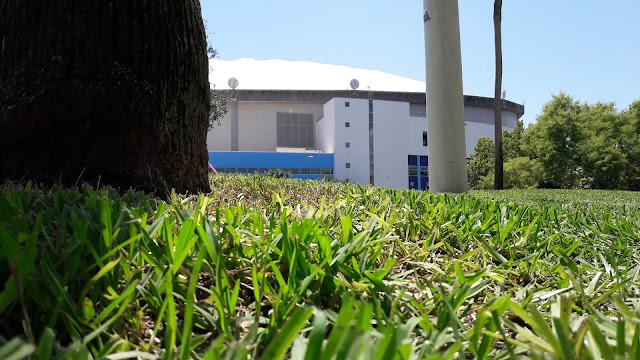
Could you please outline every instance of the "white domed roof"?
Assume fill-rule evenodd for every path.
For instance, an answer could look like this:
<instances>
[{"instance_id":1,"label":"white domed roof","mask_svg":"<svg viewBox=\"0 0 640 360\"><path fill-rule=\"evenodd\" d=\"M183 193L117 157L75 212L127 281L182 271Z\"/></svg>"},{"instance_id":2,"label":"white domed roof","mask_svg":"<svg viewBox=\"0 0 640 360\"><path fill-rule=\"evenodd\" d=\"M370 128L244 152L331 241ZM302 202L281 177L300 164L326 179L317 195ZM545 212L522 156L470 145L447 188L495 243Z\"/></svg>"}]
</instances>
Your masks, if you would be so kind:
<instances>
[{"instance_id":1,"label":"white domed roof","mask_svg":"<svg viewBox=\"0 0 640 360\"><path fill-rule=\"evenodd\" d=\"M379 71L346 67L345 66L325 64L303 61L267 60L258 60L245 58L236 60L226 60L216 59L210 60L210 74L209 79L212 87L219 89L229 89L228 80L233 77L238 80L238 89L249 90L348 90L351 79L357 79L360 85L359 90L385 91L410 92L426 92L426 86L424 82L395 75Z\"/></svg>"}]
</instances>

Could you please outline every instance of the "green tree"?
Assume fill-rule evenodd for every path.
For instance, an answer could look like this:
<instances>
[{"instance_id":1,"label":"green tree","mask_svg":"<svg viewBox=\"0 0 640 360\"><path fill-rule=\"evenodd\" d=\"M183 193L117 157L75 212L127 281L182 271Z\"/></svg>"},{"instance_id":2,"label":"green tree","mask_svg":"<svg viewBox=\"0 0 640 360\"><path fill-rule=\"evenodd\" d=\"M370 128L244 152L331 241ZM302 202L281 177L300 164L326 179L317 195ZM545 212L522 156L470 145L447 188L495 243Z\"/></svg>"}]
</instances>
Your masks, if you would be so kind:
<instances>
[{"instance_id":1,"label":"green tree","mask_svg":"<svg viewBox=\"0 0 640 360\"><path fill-rule=\"evenodd\" d=\"M620 141L620 148L625 157L627 164L624 171L623 180L626 189L640 191L640 100L636 100L621 114Z\"/></svg>"},{"instance_id":2,"label":"green tree","mask_svg":"<svg viewBox=\"0 0 640 360\"><path fill-rule=\"evenodd\" d=\"M225 90L217 90L215 87L210 89L210 102L209 119L208 130L211 130L217 126L229 110L229 106L233 99L229 91ZM207 55L209 60L214 59L218 57L218 50L213 47L211 40L213 34L208 31L206 20L204 23L206 32L207 50ZM210 68L208 72L212 73L214 69Z\"/></svg>"},{"instance_id":3,"label":"green tree","mask_svg":"<svg viewBox=\"0 0 640 360\"><path fill-rule=\"evenodd\" d=\"M516 157L506 161L505 166L505 188L517 188L522 189L533 188L537 188L542 180L542 175L543 169L541 164L537 160L533 160L528 157Z\"/></svg>"},{"instance_id":4,"label":"green tree","mask_svg":"<svg viewBox=\"0 0 640 360\"><path fill-rule=\"evenodd\" d=\"M479 139L470 158L468 170L469 187L473 189L484 188L493 188L495 177L495 168L494 164L495 158L495 148L494 143L490 138L484 137ZM522 121L518 120L515 128L510 131L503 131L503 140L505 162L511 159L525 156L522 144L522 139L525 129ZM482 179L491 174L490 178Z\"/></svg>"},{"instance_id":5,"label":"green tree","mask_svg":"<svg viewBox=\"0 0 640 360\"><path fill-rule=\"evenodd\" d=\"M231 98L229 91L221 90L211 89L210 95L210 99L211 106L209 114L209 123L208 130L211 130L217 126L228 111L230 103L234 100Z\"/></svg>"},{"instance_id":6,"label":"green tree","mask_svg":"<svg viewBox=\"0 0 640 360\"><path fill-rule=\"evenodd\" d=\"M627 165L627 159L621 147L622 135L623 117L616 111L614 103L604 103L600 102L592 105L583 104L578 119L582 142L579 148L579 161L582 171L582 186L587 185L591 188L600 189L612 189L624 187L623 180L624 169Z\"/></svg>"},{"instance_id":7,"label":"green tree","mask_svg":"<svg viewBox=\"0 0 640 360\"><path fill-rule=\"evenodd\" d=\"M529 126L523 136L523 151L532 159L536 159L542 166L544 170L544 180L541 184L542 187L565 188L573 188L579 180L579 145L582 141L579 126L580 114L583 109L580 103L563 93L553 96L552 100L544 105L542 111L535 124Z\"/></svg>"},{"instance_id":8,"label":"green tree","mask_svg":"<svg viewBox=\"0 0 640 360\"><path fill-rule=\"evenodd\" d=\"M25 179L72 184L83 181L156 191L176 190L182 192L208 191L206 134L209 123L210 92L208 78L207 44L199 0L168 1L164 0L134 1L124 0L102 1L68 0L1 0L0 5L0 37L2 44L0 55L0 179Z\"/></svg>"},{"instance_id":9,"label":"green tree","mask_svg":"<svg viewBox=\"0 0 640 360\"><path fill-rule=\"evenodd\" d=\"M471 154L468 166L468 173L469 189L480 189L480 182L482 178L490 173L493 174L494 164L494 153L495 147L493 141L490 138L484 137L479 138L474 148L474 152ZM490 184L494 184L492 180Z\"/></svg>"},{"instance_id":10,"label":"green tree","mask_svg":"<svg viewBox=\"0 0 640 360\"><path fill-rule=\"evenodd\" d=\"M495 159L495 148L492 140L483 136L483 138L478 139L470 160L467 174L469 179L469 188L474 189L494 189L495 171L494 163ZM511 169L511 174L507 174L507 165L511 160L526 157L523 145L523 136L525 132L524 123L522 120L518 120L514 129L510 131L504 130L502 133L505 163L504 166L504 188L512 188L514 181L510 180L509 177L520 176L527 178L527 174L517 175ZM527 187L536 187L539 181L532 181ZM542 171L537 161L534 168L538 171ZM523 161L519 160L520 164Z\"/></svg>"},{"instance_id":11,"label":"green tree","mask_svg":"<svg viewBox=\"0 0 640 360\"><path fill-rule=\"evenodd\" d=\"M542 171L543 169L541 164L537 160L533 160L528 157L519 157L515 158L509 159L504 163L504 189L510 189L514 188L521 189L530 189L538 187L543 178ZM479 185L480 189L488 190L493 188L493 181L494 175L492 169L490 173L480 178Z\"/></svg>"},{"instance_id":12,"label":"green tree","mask_svg":"<svg viewBox=\"0 0 640 360\"><path fill-rule=\"evenodd\" d=\"M522 141L525 130L523 120L518 120L514 129L510 131L503 131L503 142L505 162L509 160L509 159L513 159L526 156L526 155L523 149Z\"/></svg>"}]
</instances>

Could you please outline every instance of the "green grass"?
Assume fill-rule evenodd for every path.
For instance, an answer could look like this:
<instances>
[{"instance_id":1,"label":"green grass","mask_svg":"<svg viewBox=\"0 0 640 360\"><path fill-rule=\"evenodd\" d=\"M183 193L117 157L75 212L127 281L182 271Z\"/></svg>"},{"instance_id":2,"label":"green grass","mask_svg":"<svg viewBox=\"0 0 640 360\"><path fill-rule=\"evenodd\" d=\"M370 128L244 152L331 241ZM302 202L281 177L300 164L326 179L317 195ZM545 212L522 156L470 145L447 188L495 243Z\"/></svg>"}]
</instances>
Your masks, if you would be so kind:
<instances>
[{"instance_id":1,"label":"green grass","mask_svg":"<svg viewBox=\"0 0 640 360\"><path fill-rule=\"evenodd\" d=\"M214 192L208 196L174 196L166 203L136 192L120 195L109 189L80 188L75 190L6 184L0 194L0 358L121 359L125 358L204 359L386 359L527 358L591 359L640 358L639 246L640 242L639 197L630 192L547 191L478 192L454 196L341 184L226 175L212 176Z\"/></svg>"},{"instance_id":2,"label":"green grass","mask_svg":"<svg viewBox=\"0 0 640 360\"><path fill-rule=\"evenodd\" d=\"M629 217L640 216L640 197L637 192L625 191L603 190L504 190L502 191L474 191L473 193L480 196L508 202L513 202L530 205L536 207L548 207L552 206L561 208L573 212L586 212L592 215L596 212L612 213L614 216L618 214Z\"/></svg>"}]
</instances>

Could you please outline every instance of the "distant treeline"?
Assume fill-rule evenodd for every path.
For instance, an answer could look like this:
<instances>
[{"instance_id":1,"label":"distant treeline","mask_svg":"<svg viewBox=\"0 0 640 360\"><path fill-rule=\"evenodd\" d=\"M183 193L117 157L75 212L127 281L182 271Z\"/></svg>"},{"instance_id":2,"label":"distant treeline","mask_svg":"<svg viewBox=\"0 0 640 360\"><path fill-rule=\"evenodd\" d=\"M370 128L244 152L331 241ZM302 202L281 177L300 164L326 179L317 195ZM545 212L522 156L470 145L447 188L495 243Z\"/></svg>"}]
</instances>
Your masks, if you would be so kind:
<instances>
[{"instance_id":1,"label":"distant treeline","mask_svg":"<svg viewBox=\"0 0 640 360\"><path fill-rule=\"evenodd\" d=\"M640 190L640 100L636 100L626 110L618 111L614 102L582 103L561 92L544 105L541 115L537 117L536 122L525 129L522 121L519 121L515 129L509 132L504 131L504 188L580 188ZM468 167L470 188L475 189L493 189L494 149L493 139L481 138L476 145Z\"/></svg>"}]
</instances>

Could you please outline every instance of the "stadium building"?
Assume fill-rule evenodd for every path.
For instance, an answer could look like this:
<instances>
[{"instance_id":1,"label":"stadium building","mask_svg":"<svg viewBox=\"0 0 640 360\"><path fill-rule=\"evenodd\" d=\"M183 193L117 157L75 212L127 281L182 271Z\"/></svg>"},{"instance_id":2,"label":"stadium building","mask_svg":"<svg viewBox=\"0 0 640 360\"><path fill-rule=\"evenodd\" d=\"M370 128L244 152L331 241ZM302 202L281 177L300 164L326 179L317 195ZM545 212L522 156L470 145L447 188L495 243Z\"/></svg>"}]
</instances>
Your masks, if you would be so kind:
<instances>
[{"instance_id":1,"label":"stadium building","mask_svg":"<svg viewBox=\"0 0 640 360\"><path fill-rule=\"evenodd\" d=\"M315 179L327 177L359 183L403 189L428 189L429 170L425 83L377 71L314 63L267 60L240 59L232 61L212 60L212 84L218 89L227 89L235 100L230 104L228 112L216 127L208 133L207 140L210 162L219 172L266 173L272 169L287 170L294 178ZM471 154L479 137L494 137L494 98L464 95L464 109L467 158ZM512 130L524 112L523 106L503 99L503 130Z\"/></svg>"}]
</instances>

